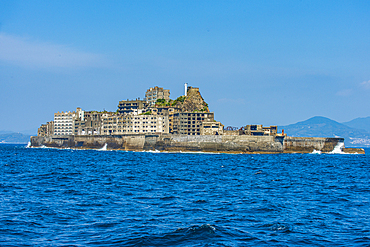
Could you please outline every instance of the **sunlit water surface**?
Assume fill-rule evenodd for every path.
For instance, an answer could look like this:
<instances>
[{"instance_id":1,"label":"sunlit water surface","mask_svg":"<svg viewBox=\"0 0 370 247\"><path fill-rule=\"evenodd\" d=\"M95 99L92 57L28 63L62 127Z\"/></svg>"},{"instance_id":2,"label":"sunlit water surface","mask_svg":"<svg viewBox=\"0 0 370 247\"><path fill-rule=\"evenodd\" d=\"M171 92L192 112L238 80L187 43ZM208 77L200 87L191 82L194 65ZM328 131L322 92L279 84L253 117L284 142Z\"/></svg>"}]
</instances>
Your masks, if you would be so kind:
<instances>
[{"instance_id":1,"label":"sunlit water surface","mask_svg":"<svg viewBox=\"0 0 370 247\"><path fill-rule=\"evenodd\" d=\"M0 246L203 246L348 246L370 246L370 155L317 154L300 154L254 155L160 153L111 151L40 149L26 148L21 145L0 145Z\"/></svg>"}]
</instances>

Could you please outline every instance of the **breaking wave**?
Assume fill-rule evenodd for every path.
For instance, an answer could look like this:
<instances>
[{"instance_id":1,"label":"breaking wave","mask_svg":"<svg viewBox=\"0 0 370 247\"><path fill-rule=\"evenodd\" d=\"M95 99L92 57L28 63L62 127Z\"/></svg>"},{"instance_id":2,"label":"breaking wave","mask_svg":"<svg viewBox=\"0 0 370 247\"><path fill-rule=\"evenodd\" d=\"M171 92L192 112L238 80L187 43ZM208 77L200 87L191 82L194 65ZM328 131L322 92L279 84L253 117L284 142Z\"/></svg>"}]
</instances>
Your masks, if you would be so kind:
<instances>
[{"instance_id":1,"label":"breaking wave","mask_svg":"<svg viewBox=\"0 0 370 247\"><path fill-rule=\"evenodd\" d=\"M107 149L107 143L105 143L103 147L99 149L96 150L100 151L106 151Z\"/></svg>"},{"instance_id":2,"label":"breaking wave","mask_svg":"<svg viewBox=\"0 0 370 247\"><path fill-rule=\"evenodd\" d=\"M330 153L329 151L329 154L347 154L342 151L344 147L344 143L343 142L339 142Z\"/></svg>"}]
</instances>

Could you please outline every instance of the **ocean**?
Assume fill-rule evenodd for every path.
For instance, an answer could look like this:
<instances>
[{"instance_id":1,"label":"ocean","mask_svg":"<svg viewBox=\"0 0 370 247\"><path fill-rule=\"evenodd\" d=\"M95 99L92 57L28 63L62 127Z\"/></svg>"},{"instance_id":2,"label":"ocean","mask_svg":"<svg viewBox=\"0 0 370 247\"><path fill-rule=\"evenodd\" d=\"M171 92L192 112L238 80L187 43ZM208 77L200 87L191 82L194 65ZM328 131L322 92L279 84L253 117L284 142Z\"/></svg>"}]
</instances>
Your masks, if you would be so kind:
<instances>
[{"instance_id":1,"label":"ocean","mask_svg":"<svg viewBox=\"0 0 370 247\"><path fill-rule=\"evenodd\" d=\"M370 246L370 149L365 149L366 155L348 154L234 154L172 153L110 151L37 148L27 148L23 145L0 145L0 246Z\"/></svg>"}]
</instances>

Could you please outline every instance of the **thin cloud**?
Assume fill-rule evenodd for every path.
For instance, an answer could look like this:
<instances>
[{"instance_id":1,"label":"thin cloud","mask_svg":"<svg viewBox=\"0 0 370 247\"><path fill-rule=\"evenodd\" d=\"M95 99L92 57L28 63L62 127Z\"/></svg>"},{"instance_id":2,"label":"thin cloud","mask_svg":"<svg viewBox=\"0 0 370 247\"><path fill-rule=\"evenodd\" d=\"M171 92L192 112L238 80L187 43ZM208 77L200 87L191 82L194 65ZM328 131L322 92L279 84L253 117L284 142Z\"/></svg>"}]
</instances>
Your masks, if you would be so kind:
<instances>
[{"instance_id":1,"label":"thin cloud","mask_svg":"<svg viewBox=\"0 0 370 247\"><path fill-rule=\"evenodd\" d=\"M360 86L361 86L366 89L370 89L370 79L369 81L365 81L360 84Z\"/></svg>"},{"instance_id":2,"label":"thin cloud","mask_svg":"<svg viewBox=\"0 0 370 247\"><path fill-rule=\"evenodd\" d=\"M335 94L338 96L342 96L345 97L351 95L353 91L352 89L346 89L344 90L339 91Z\"/></svg>"},{"instance_id":3,"label":"thin cloud","mask_svg":"<svg viewBox=\"0 0 370 247\"><path fill-rule=\"evenodd\" d=\"M0 61L7 63L30 68L67 68L90 67L99 67L103 66L105 58L101 55L97 54L78 51L64 45L60 45L43 42L38 42L27 39L14 36L3 33L0 33Z\"/></svg>"}]
</instances>

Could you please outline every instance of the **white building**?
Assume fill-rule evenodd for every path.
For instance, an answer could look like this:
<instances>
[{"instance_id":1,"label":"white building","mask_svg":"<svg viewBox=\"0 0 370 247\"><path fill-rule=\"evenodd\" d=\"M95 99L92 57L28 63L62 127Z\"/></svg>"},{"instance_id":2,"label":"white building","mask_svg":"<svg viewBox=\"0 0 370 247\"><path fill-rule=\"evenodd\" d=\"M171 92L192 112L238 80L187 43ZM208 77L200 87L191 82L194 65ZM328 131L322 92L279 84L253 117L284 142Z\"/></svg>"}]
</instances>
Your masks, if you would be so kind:
<instances>
[{"instance_id":1,"label":"white building","mask_svg":"<svg viewBox=\"0 0 370 247\"><path fill-rule=\"evenodd\" d=\"M124 115L116 114L103 114L102 119L102 135L112 135L135 134L142 134L169 133L169 123L168 116L148 115L138 115L128 114Z\"/></svg>"},{"instance_id":2,"label":"white building","mask_svg":"<svg viewBox=\"0 0 370 247\"><path fill-rule=\"evenodd\" d=\"M82 118L83 120L84 115L84 111L81 110L81 108L77 108L76 112L72 112L68 111L68 112L55 113L54 116L54 135L73 135L74 133L74 127L75 129L74 123L76 118Z\"/></svg>"},{"instance_id":3,"label":"white building","mask_svg":"<svg viewBox=\"0 0 370 247\"><path fill-rule=\"evenodd\" d=\"M59 112L54 114L54 135L73 135L74 125L75 112L63 112L59 113Z\"/></svg>"}]
</instances>

